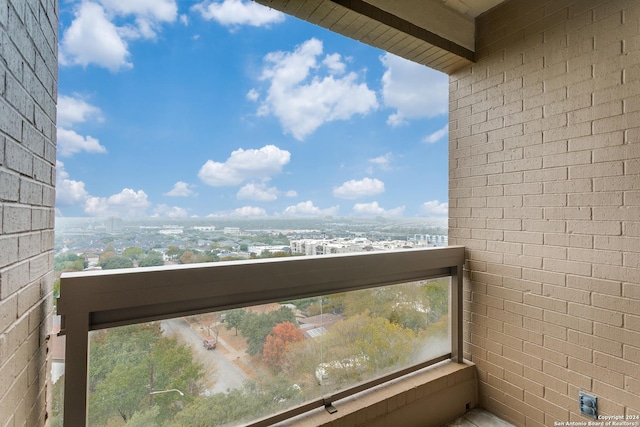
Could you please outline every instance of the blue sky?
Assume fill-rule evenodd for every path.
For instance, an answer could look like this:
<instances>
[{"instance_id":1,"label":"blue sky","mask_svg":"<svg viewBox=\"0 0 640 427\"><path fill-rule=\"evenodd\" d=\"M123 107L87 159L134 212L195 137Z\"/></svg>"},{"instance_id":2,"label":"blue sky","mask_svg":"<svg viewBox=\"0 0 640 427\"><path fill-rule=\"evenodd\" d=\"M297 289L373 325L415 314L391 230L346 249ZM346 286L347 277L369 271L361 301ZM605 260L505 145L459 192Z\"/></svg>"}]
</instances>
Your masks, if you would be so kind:
<instances>
[{"instance_id":1,"label":"blue sky","mask_svg":"<svg viewBox=\"0 0 640 427\"><path fill-rule=\"evenodd\" d=\"M248 1L102 0L60 1L57 194L56 209L59 216L133 217L156 216L174 218L240 216L363 216L447 218L447 139L448 79L443 74Z\"/></svg>"}]
</instances>

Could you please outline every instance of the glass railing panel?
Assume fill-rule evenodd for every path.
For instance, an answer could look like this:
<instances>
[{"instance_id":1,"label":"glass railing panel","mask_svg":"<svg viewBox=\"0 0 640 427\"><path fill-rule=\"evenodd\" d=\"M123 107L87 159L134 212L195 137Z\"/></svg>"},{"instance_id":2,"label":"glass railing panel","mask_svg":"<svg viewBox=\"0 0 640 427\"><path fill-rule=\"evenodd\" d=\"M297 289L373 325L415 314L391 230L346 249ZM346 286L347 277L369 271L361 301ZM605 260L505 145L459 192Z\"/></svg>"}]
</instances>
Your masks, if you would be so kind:
<instances>
[{"instance_id":1,"label":"glass railing panel","mask_svg":"<svg viewBox=\"0 0 640 427\"><path fill-rule=\"evenodd\" d=\"M90 333L89 370L89 426L148 425L187 426L191 427L244 424L321 398L403 368L451 353L449 326L449 277L440 279L416 281L404 284L295 300L95 331Z\"/></svg>"}]
</instances>

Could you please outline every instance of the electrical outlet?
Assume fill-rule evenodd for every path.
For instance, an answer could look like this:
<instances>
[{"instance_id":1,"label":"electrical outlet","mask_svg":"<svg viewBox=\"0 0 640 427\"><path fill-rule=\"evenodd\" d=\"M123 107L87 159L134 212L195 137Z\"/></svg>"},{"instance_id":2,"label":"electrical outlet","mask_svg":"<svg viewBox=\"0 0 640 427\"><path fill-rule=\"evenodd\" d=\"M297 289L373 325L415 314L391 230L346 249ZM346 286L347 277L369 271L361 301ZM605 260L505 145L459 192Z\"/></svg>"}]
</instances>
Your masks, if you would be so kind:
<instances>
[{"instance_id":1,"label":"electrical outlet","mask_svg":"<svg viewBox=\"0 0 640 427\"><path fill-rule=\"evenodd\" d=\"M590 417L596 420L598 416L597 411L597 397L588 394L580 391L579 396L580 414Z\"/></svg>"}]
</instances>

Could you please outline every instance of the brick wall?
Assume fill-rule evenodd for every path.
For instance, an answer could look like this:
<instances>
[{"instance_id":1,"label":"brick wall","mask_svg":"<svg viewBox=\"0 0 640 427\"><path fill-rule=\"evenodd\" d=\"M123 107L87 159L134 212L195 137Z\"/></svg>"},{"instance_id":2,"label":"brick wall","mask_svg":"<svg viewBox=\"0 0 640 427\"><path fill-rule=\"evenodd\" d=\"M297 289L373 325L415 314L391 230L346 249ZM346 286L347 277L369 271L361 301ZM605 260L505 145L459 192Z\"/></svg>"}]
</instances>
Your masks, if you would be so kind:
<instances>
[{"instance_id":1,"label":"brick wall","mask_svg":"<svg viewBox=\"0 0 640 427\"><path fill-rule=\"evenodd\" d=\"M597 395L601 415L640 414L640 3L636 0L511 0L477 19L477 63L450 77L450 243L468 247L465 286L465 356L477 364L481 405L519 426L552 426L556 422L590 420L578 414L578 392L587 391Z\"/></svg>"},{"instance_id":2,"label":"brick wall","mask_svg":"<svg viewBox=\"0 0 640 427\"><path fill-rule=\"evenodd\" d=\"M57 34L58 0L0 0L0 426L36 426L45 424L47 383L49 368L47 357L47 335L50 329L51 293L53 278L55 147L55 122L57 90Z\"/></svg>"}]
</instances>

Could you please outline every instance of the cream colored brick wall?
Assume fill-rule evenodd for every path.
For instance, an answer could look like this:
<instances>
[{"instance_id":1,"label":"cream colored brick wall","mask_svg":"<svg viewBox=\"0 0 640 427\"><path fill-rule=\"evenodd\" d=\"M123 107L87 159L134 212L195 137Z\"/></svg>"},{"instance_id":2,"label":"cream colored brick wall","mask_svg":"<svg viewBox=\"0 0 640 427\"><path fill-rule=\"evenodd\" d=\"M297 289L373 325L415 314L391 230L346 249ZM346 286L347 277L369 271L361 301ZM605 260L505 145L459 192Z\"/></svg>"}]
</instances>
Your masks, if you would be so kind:
<instances>
[{"instance_id":1,"label":"cream colored brick wall","mask_svg":"<svg viewBox=\"0 0 640 427\"><path fill-rule=\"evenodd\" d=\"M53 240L55 164L55 124L57 89L57 36L58 0L0 0L0 426L27 427L44 425L46 417L46 399L49 368L47 353L47 335L51 329L50 324L52 309L51 292L53 281Z\"/></svg>"},{"instance_id":2,"label":"cream colored brick wall","mask_svg":"<svg viewBox=\"0 0 640 427\"><path fill-rule=\"evenodd\" d=\"M601 415L638 415L640 408L640 5L636 0L511 0L478 19L477 63L450 77L450 243L468 247L465 286L465 356L477 364L481 405L519 426L553 426L555 422L591 420L578 414L578 393L582 390L597 395Z\"/></svg>"}]
</instances>

